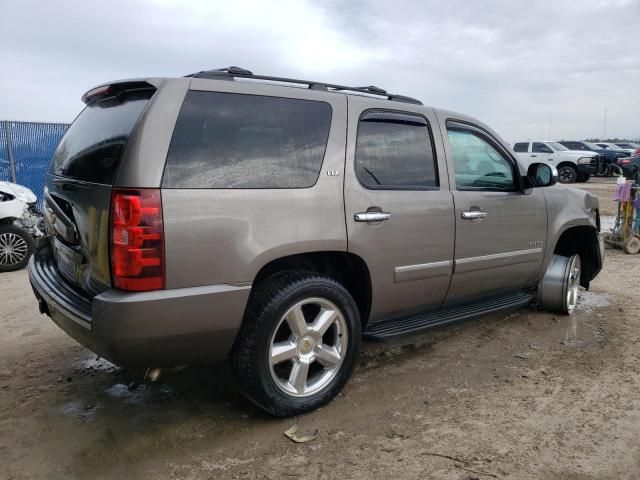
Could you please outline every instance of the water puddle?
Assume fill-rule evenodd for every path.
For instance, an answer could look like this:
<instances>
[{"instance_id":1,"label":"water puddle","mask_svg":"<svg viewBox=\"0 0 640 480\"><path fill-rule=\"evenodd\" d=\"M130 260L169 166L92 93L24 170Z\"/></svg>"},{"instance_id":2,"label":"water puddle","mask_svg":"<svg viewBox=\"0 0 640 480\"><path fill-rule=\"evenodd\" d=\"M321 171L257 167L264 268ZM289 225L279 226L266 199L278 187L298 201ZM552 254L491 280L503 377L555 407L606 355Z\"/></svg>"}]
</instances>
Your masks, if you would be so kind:
<instances>
[{"instance_id":1,"label":"water puddle","mask_svg":"<svg viewBox=\"0 0 640 480\"><path fill-rule=\"evenodd\" d=\"M83 423L88 423L94 421L98 411L102 405L98 402L87 402L80 400L74 400L65 404L60 408L60 412L64 415L74 418Z\"/></svg>"},{"instance_id":2,"label":"water puddle","mask_svg":"<svg viewBox=\"0 0 640 480\"><path fill-rule=\"evenodd\" d=\"M582 290L579 292L578 303L576 309L583 312L588 313L592 313L596 309L608 306L611 304L610 300L611 296L607 294L590 291Z\"/></svg>"}]
</instances>

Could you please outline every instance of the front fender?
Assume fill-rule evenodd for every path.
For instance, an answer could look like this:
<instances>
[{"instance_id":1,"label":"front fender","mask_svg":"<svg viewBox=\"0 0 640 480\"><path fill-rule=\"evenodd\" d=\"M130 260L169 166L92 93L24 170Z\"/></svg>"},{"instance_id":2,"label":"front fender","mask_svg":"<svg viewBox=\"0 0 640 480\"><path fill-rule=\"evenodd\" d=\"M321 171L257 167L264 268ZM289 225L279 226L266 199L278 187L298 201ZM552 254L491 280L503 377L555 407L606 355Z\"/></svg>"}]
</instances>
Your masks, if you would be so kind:
<instances>
[{"instance_id":1,"label":"front fender","mask_svg":"<svg viewBox=\"0 0 640 480\"><path fill-rule=\"evenodd\" d=\"M546 271L559 240L566 231L574 227L592 227L599 239L599 227L597 218L599 206L598 198L590 193L576 188L559 185L543 189L547 206L548 223L547 236L547 246L542 266L541 274Z\"/></svg>"}]
</instances>

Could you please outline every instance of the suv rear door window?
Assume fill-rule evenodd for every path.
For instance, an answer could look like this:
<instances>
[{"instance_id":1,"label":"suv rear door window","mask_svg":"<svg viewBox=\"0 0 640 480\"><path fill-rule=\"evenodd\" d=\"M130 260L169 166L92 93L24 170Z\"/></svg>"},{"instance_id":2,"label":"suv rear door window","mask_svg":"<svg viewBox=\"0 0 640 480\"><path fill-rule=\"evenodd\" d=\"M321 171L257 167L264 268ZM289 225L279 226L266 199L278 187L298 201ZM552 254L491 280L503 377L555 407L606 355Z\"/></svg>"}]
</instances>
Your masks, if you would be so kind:
<instances>
[{"instance_id":1,"label":"suv rear door window","mask_svg":"<svg viewBox=\"0 0 640 480\"><path fill-rule=\"evenodd\" d=\"M437 188L439 184L437 174L431 133L427 121L421 116L409 114L383 111L369 111L362 114L358 126L355 161L356 176L362 185L370 189L388 189L416 190Z\"/></svg>"},{"instance_id":2,"label":"suv rear door window","mask_svg":"<svg viewBox=\"0 0 640 480\"><path fill-rule=\"evenodd\" d=\"M319 175L329 134L332 112L331 106L325 102L253 95L198 91L190 91L185 98L176 125L169 150L163 180L163 188L213 188L220 189L247 188L304 188L313 186Z\"/></svg>"},{"instance_id":3,"label":"suv rear door window","mask_svg":"<svg viewBox=\"0 0 640 480\"><path fill-rule=\"evenodd\" d=\"M553 153L553 150L548 146L543 143L539 142L533 142L532 147L532 153Z\"/></svg>"},{"instance_id":4,"label":"suv rear door window","mask_svg":"<svg viewBox=\"0 0 640 480\"><path fill-rule=\"evenodd\" d=\"M514 151L520 153L524 153L528 152L528 148L529 144L528 142L519 142L514 145Z\"/></svg>"},{"instance_id":5,"label":"suv rear door window","mask_svg":"<svg viewBox=\"0 0 640 480\"><path fill-rule=\"evenodd\" d=\"M80 114L69 128L55 151L50 168L50 173L92 183L112 184L129 137L143 109L153 94L153 90L121 92L117 97L112 97L90 103Z\"/></svg>"}]
</instances>

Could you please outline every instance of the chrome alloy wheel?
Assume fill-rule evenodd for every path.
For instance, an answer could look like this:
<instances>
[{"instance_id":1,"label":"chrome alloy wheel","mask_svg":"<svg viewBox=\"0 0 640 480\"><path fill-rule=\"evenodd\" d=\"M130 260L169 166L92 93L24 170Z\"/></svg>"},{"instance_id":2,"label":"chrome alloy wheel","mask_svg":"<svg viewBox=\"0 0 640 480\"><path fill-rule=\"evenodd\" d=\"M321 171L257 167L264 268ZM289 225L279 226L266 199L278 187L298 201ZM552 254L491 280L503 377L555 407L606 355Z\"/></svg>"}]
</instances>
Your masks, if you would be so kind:
<instances>
[{"instance_id":1,"label":"chrome alloy wheel","mask_svg":"<svg viewBox=\"0 0 640 480\"><path fill-rule=\"evenodd\" d=\"M26 256L28 252L28 246L25 240L18 235L10 232L7 232L0 234L0 265L5 266L11 266L19 264Z\"/></svg>"},{"instance_id":2,"label":"chrome alloy wheel","mask_svg":"<svg viewBox=\"0 0 640 480\"><path fill-rule=\"evenodd\" d=\"M579 256L574 255L571 260L568 266L566 284L566 311L569 315L573 312L577 305L581 271L581 264Z\"/></svg>"},{"instance_id":3,"label":"chrome alloy wheel","mask_svg":"<svg viewBox=\"0 0 640 480\"><path fill-rule=\"evenodd\" d=\"M269 365L272 378L278 388L291 396L304 397L317 393L329 384L339 372L347 351L348 337L347 324L343 315L336 305L324 298L308 298L297 303L288 310L279 321L270 340L269 347Z\"/></svg>"}]
</instances>

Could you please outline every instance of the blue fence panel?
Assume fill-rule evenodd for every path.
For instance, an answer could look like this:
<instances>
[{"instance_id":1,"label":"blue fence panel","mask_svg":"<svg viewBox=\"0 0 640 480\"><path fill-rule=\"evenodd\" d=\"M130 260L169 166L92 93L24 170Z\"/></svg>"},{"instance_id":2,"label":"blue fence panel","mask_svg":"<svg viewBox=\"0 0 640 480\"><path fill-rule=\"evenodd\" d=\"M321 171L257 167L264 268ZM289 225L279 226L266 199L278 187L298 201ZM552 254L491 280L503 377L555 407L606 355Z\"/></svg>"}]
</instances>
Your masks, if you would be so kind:
<instances>
[{"instance_id":1,"label":"blue fence panel","mask_svg":"<svg viewBox=\"0 0 640 480\"><path fill-rule=\"evenodd\" d=\"M0 122L0 181L12 181L10 172L10 168L8 152L7 147L8 147L6 135L6 129L5 122Z\"/></svg>"},{"instance_id":2,"label":"blue fence panel","mask_svg":"<svg viewBox=\"0 0 640 480\"><path fill-rule=\"evenodd\" d=\"M39 207L42 202L45 175L50 161L60 140L68 128L68 124L52 123L18 122L9 121L2 123L0 130L4 138L0 136L0 179L5 179L5 169L6 171L6 180L11 181L11 169L9 151L12 151L13 165L16 182L29 188L38 198Z\"/></svg>"}]
</instances>

